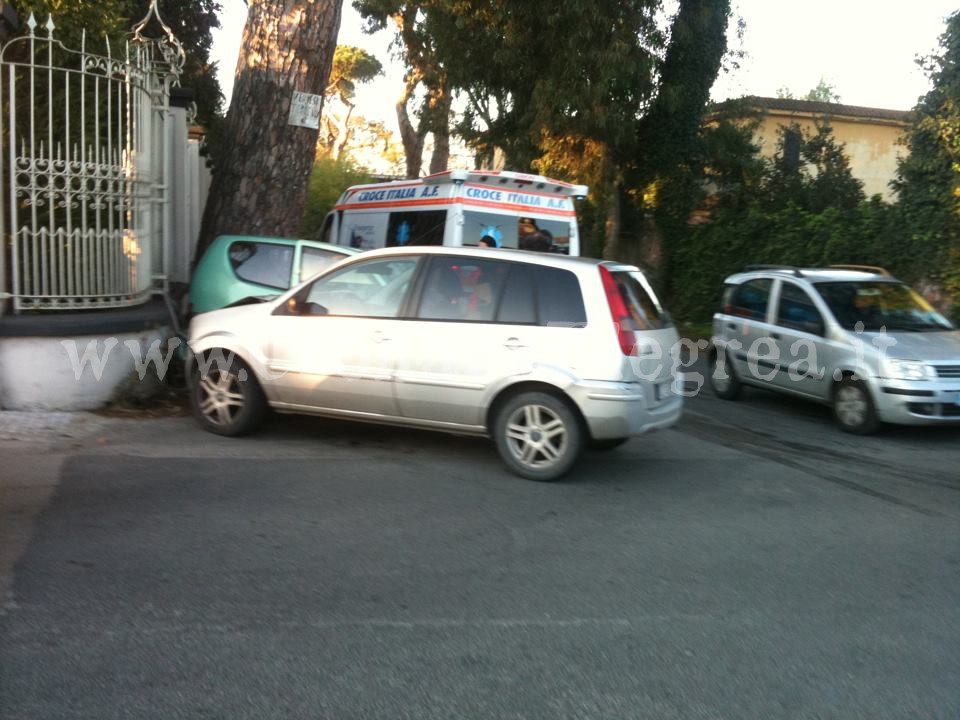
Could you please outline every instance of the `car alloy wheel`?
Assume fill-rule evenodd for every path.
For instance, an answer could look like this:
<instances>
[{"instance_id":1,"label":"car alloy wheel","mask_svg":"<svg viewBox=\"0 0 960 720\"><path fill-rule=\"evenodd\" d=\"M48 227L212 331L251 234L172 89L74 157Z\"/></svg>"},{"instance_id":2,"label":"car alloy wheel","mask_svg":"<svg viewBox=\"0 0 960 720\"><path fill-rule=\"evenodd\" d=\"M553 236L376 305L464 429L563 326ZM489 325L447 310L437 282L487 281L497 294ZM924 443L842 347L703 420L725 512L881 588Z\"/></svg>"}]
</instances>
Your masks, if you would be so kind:
<instances>
[{"instance_id":1,"label":"car alloy wheel","mask_svg":"<svg viewBox=\"0 0 960 720\"><path fill-rule=\"evenodd\" d=\"M244 407L244 396L240 388L240 382L236 375L228 370L215 370L209 374L199 379L198 399L199 411L212 424L222 426L228 426L234 422L236 417Z\"/></svg>"},{"instance_id":2,"label":"car alloy wheel","mask_svg":"<svg viewBox=\"0 0 960 720\"><path fill-rule=\"evenodd\" d=\"M512 452L518 461L533 469L546 468L556 463L565 453L567 442L567 429L562 420L543 405L526 405L516 410L508 423L508 436Z\"/></svg>"},{"instance_id":3,"label":"car alloy wheel","mask_svg":"<svg viewBox=\"0 0 960 720\"><path fill-rule=\"evenodd\" d=\"M876 430L879 424L872 402L867 389L862 382L846 377L840 384L836 391L834 401L834 414L837 421L843 430L856 434L868 434Z\"/></svg>"},{"instance_id":4,"label":"car alloy wheel","mask_svg":"<svg viewBox=\"0 0 960 720\"><path fill-rule=\"evenodd\" d=\"M519 395L507 403L500 411L496 425L496 438L501 457L514 472L529 479L542 480L552 480L558 478L570 468L580 454L583 438L579 423L570 408L560 399L545 393L532 392Z\"/></svg>"},{"instance_id":5,"label":"car alloy wheel","mask_svg":"<svg viewBox=\"0 0 960 720\"><path fill-rule=\"evenodd\" d=\"M233 436L249 432L259 424L266 404L261 388L252 374L241 360L234 358L228 365L214 361L205 363L205 367L196 367L191 395L194 415L205 429L220 435Z\"/></svg>"}]
</instances>

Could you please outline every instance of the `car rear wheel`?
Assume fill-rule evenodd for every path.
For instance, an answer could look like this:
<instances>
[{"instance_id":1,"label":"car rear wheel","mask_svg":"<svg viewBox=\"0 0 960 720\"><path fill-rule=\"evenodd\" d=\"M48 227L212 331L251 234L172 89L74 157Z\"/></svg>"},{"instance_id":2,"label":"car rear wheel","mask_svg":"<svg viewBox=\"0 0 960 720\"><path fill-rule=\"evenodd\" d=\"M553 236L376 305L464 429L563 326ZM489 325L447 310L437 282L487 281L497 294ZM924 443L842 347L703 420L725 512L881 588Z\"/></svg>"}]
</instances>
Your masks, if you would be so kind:
<instances>
[{"instance_id":1,"label":"car rear wheel","mask_svg":"<svg viewBox=\"0 0 960 720\"><path fill-rule=\"evenodd\" d=\"M875 432L880 424L868 389L862 381L847 377L842 380L836 389L833 406L835 418L841 429L852 434L865 435Z\"/></svg>"},{"instance_id":2,"label":"car rear wheel","mask_svg":"<svg viewBox=\"0 0 960 720\"><path fill-rule=\"evenodd\" d=\"M580 455L583 444L583 433L577 418L572 410L561 400L549 394L540 392L524 392L506 402L497 414L494 426L494 436L500 456L509 469L516 474L527 479L542 481L551 481L560 477L570 469Z\"/></svg>"},{"instance_id":3,"label":"car rear wheel","mask_svg":"<svg viewBox=\"0 0 960 720\"><path fill-rule=\"evenodd\" d=\"M267 405L262 390L250 369L240 359L233 357L229 363L206 360L201 360L195 371L190 395L193 414L203 428L215 434L227 436L237 436L252 432L260 423Z\"/></svg>"},{"instance_id":4,"label":"car rear wheel","mask_svg":"<svg viewBox=\"0 0 960 720\"><path fill-rule=\"evenodd\" d=\"M726 351L717 351L710 356L709 381L716 396L725 400L735 400L740 394L742 386L730 361Z\"/></svg>"}]
</instances>

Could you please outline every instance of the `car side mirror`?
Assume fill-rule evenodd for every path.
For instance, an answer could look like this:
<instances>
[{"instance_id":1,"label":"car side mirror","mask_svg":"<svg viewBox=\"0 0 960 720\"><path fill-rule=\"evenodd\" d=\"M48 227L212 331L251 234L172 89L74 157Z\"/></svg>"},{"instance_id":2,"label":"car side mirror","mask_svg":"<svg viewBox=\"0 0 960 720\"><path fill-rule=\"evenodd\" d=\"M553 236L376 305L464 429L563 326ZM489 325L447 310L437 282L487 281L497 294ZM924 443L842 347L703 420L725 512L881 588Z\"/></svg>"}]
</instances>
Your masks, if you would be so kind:
<instances>
[{"instance_id":1,"label":"car side mirror","mask_svg":"<svg viewBox=\"0 0 960 720\"><path fill-rule=\"evenodd\" d=\"M294 295L275 311L275 314L279 314L293 316L321 316L329 314L329 310L324 306L316 303L306 302L298 295Z\"/></svg>"}]
</instances>

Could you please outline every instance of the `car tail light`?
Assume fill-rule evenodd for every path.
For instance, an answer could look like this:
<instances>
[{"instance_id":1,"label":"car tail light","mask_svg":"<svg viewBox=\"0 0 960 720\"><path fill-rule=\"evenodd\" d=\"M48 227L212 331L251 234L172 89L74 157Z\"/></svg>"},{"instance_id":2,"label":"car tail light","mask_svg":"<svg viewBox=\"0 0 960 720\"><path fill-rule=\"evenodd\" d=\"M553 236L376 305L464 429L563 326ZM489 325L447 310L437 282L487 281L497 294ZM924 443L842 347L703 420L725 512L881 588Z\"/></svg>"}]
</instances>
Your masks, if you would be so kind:
<instances>
[{"instance_id":1,"label":"car tail light","mask_svg":"<svg viewBox=\"0 0 960 720\"><path fill-rule=\"evenodd\" d=\"M619 344L623 354L628 356L635 355L637 351L636 337L633 331L634 323L613 276L606 267L600 265L599 269L608 304L617 334Z\"/></svg>"}]
</instances>

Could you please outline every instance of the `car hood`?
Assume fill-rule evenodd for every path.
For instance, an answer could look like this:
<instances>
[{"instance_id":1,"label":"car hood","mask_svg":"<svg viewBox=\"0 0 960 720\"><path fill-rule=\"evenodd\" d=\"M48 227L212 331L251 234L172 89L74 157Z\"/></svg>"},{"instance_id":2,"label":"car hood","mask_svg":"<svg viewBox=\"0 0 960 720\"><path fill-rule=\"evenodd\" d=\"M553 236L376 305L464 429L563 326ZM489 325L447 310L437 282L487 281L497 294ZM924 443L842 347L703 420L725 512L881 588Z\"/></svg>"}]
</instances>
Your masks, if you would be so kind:
<instances>
[{"instance_id":1,"label":"car hood","mask_svg":"<svg viewBox=\"0 0 960 720\"><path fill-rule=\"evenodd\" d=\"M889 358L930 362L951 362L960 363L960 329L950 331L892 332L886 333L886 339L873 342L876 338L881 338L883 334L879 333L867 333L874 345L882 347L889 345L886 350L886 354ZM896 341L891 345L890 340Z\"/></svg>"},{"instance_id":2,"label":"car hood","mask_svg":"<svg viewBox=\"0 0 960 720\"><path fill-rule=\"evenodd\" d=\"M213 333L239 333L252 324L272 312L272 303L265 302L225 308L197 315L192 319L189 328L189 337L191 343Z\"/></svg>"},{"instance_id":3,"label":"car hood","mask_svg":"<svg viewBox=\"0 0 960 720\"><path fill-rule=\"evenodd\" d=\"M262 296L256 295L248 296L235 301L223 307L226 308L230 308L239 307L247 305L261 304L266 302L270 302L276 299L280 295L276 294Z\"/></svg>"}]
</instances>

